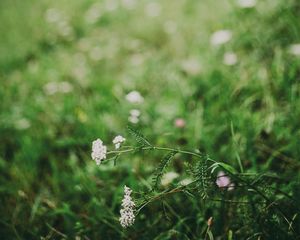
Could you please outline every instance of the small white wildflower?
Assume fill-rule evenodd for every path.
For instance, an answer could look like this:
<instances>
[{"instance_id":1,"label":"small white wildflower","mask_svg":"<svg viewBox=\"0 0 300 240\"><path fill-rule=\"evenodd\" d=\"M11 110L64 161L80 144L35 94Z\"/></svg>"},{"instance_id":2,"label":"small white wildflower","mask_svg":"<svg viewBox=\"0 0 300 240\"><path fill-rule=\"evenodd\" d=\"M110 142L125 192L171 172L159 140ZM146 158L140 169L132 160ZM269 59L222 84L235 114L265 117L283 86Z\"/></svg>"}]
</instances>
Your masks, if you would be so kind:
<instances>
[{"instance_id":1,"label":"small white wildflower","mask_svg":"<svg viewBox=\"0 0 300 240\"><path fill-rule=\"evenodd\" d=\"M294 55L296 56L300 56L300 43L296 44L294 44L290 45L289 49L289 53Z\"/></svg>"},{"instance_id":2,"label":"small white wildflower","mask_svg":"<svg viewBox=\"0 0 300 240\"><path fill-rule=\"evenodd\" d=\"M120 213L121 217L119 219L120 223L123 228L126 228L132 225L134 225L133 224L135 220L134 209L135 211L135 204L132 200L131 196L132 191L129 187L125 186L124 187L124 196L122 202L122 210L121 208Z\"/></svg>"},{"instance_id":3,"label":"small white wildflower","mask_svg":"<svg viewBox=\"0 0 300 240\"><path fill-rule=\"evenodd\" d=\"M115 149L119 149L121 145L121 143L123 143L126 139L120 135L116 136L113 140L113 144L115 144Z\"/></svg>"},{"instance_id":4,"label":"small white wildflower","mask_svg":"<svg viewBox=\"0 0 300 240\"><path fill-rule=\"evenodd\" d=\"M190 58L185 60L181 63L181 66L184 72L185 71L187 74L192 75L196 75L200 73L201 71L201 65L198 59L194 58Z\"/></svg>"},{"instance_id":5,"label":"small white wildflower","mask_svg":"<svg viewBox=\"0 0 300 240\"><path fill-rule=\"evenodd\" d=\"M30 121L29 120L25 118L22 118L18 120L15 122L15 127L20 130L24 130L29 128L31 125Z\"/></svg>"},{"instance_id":6,"label":"small white wildflower","mask_svg":"<svg viewBox=\"0 0 300 240\"><path fill-rule=\"evenodd\" d=\"M137 124L139 122L139 118L135 116L132 116L132 115L128 117L128 121L134 124Z\"/></svg>"},{"instance_id":7,"label":"small white wildflower","mask_svg":"<svg viewBox=\"0 0 300 240\"><path fill-rule=\"evenodd\" d=\"M237 57L235 53L232 52L228 52L224 54L224 56L223 61L225 65L231 66L236 64L237 62Z\"/></svg>"},{"instance_id":8,"label":"small white wildflower","mask_svg":"<svg viewBox=\"0 0 300 240\"><path fill-rule=\"evenodd\" d=\"M93 141L92 146L92 152L91 156L93 160L95 160L97 165L100 165L101 161L106 158L107 148L100 139L96 139L98 140Z\"/></svg>"},{"instance_id":9,"label":"small white wildflower","mask_svg":"<svg viewBox=\"0 0 300 240\"><path fill-rule=\"evenodd\" d=\"M210 41L213 46L221 45L226 43L231 40L232 36L232 32L229 30L220 30L215 32L214 32L211 37Z\"/></svg>"},{"instance_id":10,"label":"small white wildflower","mask_svg":"<svg viewBox=\"0 0 300 240\"><path fill-rule=\"evenodd\" d=\"M256 3L256 0L238 0L237 3L239 6L239 7L244 8L251 8L255 7Z\"/></svg>"},{"instance_id":11,"label":"small white wildflower","mask_svg":"<svg viewBox=\"0 0 300 240\"><path fill-rule=\"evenodd\" d=\"M139 117L140 115L140 111L137 109L134 109L130 110L130 115L135 117Z\"/></svg>"},{"instance_id":12,"label":"small white wildflower","mask_svg":"<svg viewBox=\"0 0 300 240\"><path fill-rule=\"evenodd\" d=\"M168 185L179 176L179 174L175 172L170 172L166 173L162 176L161 183L163 186L167 186Z\"/></svg>"},{"instance_id":13,"label":"small white wildflower","mask_svg":"<svg viewBox=\"0 0 300 240\"><path fill-rule=\"evenodd\" d=\"M132 91L126 95L126 100L131 103L138 104L143 103L144 99L141 94L137 91Z\"/></svg>"},{"instance_id":14,"label":"small white wildflower","mask_svg":"<svg viewBox=\"0 0 300 240\"><path fill-rule=\"evenodd\" d=\"M59 91L59 87L58 83L54 82L51 82L47 83L44 87L44 91L45 91L47 95L52 95Z\"/></svg>"}]
</instances>

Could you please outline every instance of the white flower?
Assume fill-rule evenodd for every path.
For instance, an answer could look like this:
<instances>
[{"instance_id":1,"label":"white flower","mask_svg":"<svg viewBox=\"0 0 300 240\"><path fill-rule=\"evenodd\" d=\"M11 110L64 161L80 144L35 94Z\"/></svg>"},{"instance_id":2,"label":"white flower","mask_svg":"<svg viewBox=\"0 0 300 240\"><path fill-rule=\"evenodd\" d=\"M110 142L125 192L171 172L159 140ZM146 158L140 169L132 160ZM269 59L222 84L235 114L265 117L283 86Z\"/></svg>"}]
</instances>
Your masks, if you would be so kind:
<instances>
[{"instance_id":1,"label":"white flower","mask_svg":"<svg viewBox=\"0 0 300 240\"><path fill-rule=\"evenodd\" d=\"M200 73L201 71L201 66L198 60L199 59L194 58L190 58L185 60L184 60L181 65L182 69L188 74L192 75L196 75Z\"/></svg>"},{"instance_id":2,"label":"white flower","mask_svg":"<svg viewBox=\"0 0 300 240\"><path fill-rule=\"evenodd\" d=\"M135 117L139 117L140 115L140 111L137 109L134 109L130 110L130 115Z\"/></svg>"},{"instance_id":3,"label":"white flower","mask_svg":"<svg viewBox=\"0 0 300 240\"><path fill-rule=\"evenodd\" d=\"M232 36L232 32L229 30L221 30L214 32L212 35L210 40L211 44L215 46L224 44L231 40Z\"/></svg>"},{"instance_id":4,"label":"white flower","mask_svg":"<svg viewBox=\"0 0 300 240\"><path fill-rule=\"evenodd\" d=\"M31 125L31 124L29 120L25 118L20 118L22 119L17 120L15 124L15 127L20 130L28 129Z\"/></svg>"},{"instance_id":5,"label":"white flower","mask_svg":"<svg viewBox=\"0 0 300 240\"><path fill-rule=\"evenodd\" d=\"M115 144L115 149L119 149L121 145L121 143L123 143L126 139L120 135L116 136L113 140L113 144Z\"/></svg>"},{"instance_id":6,"label":"white flower","mask_svg":"<svg viewBox=\"0 0 300 240\"><path fill-rule=\"evenodd\" d=\"M179 176L179 174L175 172L169 172L167 173L166 173L162 176L161 183L164 186L166 186L170 184L175 179Z\"/></svg>"},{"instance_id":7,"label":"white flower","mask_svg":"<svg viewBox=\"0 0 300 240\"><path fill-rule=\"evenodd\" d=\"M295 55L295 56L299 56L300 54L300 43L296 44L294 44L290 45L289 49L289 53Z\"/></svg>"},{"instance_id":8,"label":"white flower","mask_svg":"<svg viewBox=\"0 0 300 240\"><path fill-rule=\"evenodd\" d=\"M235 53L231 52L228 52L224 54L224 56L223 61L225 65L230 65L228 66L235 65L237 62L237 57Z\"/></svg>"},{"instance_id":9,"label":"white flower","mask_svg":"<svg viewBox=\"0 0 300 240\"><path fill-rule=\"evenodd\" d=\"M131 196L132 190L126 186L124 186L124 196L122 202L122 210L121 208L120 213L121 217L119 219L120 223L123 228L126 228L132 225L134 225L133 224L135 220L134 209L135 211L135 204L132 200Z\"/></svg>"},{"instance_id":10,"label":"white flower","mask_svg":"<svg viewBox=\"0 0 300 240\"><path fill-rule=\"evenodd\" d=\"M134 124L137 124L139 122L140 112L138 109L133 109L129 111L130 115L128 118L128 121Z\"/></svg>"},{"instance_id":11,"label":"white flower","mask_svg":"<svg viewBox=\"0 0 300 240\"><path fill-rule=\"evenodd\" d=\"M255 6L256 4L256 0L238 0L237 3L239 6L239 7L244 8L251 8Z\"/></svg>"},{"instance_id":12,"label":"white flower","mask_svg":"<svg viewBox=\"0 0 300 240\"><path fill-rule=\"evenodd\" d=\"M131 103L138 104L143 103L144 99L138 91L132 91L126 95L126 100Z\"/></svg>"},{"instance_id":13,"label":"white flower","mask_svg":"<svg viewBox=\"0 0 300 240\"><path fill-rule=\"evenodd\" d=\"M100 139L96 139L98 140L93 141L92 146L92 152L91 156L93 160L95 160L97 165L99 165L100 164L102 160L106 158L107 148Z\"/></svg>"},{"instance_id":14,"label":"white flower","mask_svg":"<svg viewBox=\"0 0 300 240\"><path fill-rule=\"evenodd\" d=\"M47 93L45 94L52 95L59 91L59 85L55 82L51 82L47 83L44 87L44 91Z\"/></svg>"},{"instance_id":15,"label":"white flower","mask_svg":"<svg viewBox=\"0 0 300 240\"><path fill-rule=\"evenodd\" d=\"M134 116L129 116L128 119L128 121L134 124L137 124L139 122L139 118Z\"/></svg>"}]
</instances>

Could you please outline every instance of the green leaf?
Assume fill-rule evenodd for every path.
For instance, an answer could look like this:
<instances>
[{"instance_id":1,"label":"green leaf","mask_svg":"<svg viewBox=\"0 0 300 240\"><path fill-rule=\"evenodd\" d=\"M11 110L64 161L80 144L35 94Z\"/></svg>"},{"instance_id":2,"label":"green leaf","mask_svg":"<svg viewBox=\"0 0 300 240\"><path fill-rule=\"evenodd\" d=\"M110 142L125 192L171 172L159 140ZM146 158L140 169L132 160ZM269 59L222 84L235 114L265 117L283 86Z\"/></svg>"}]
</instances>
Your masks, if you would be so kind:
<instances>
[{"instance_id":1,"label":"green leaf","mask_svg":"<svg viewBox=\"0 0 300 240\"><path fill-rule=\"evenodd\" d=\"M177 151L174 150L165 155L161 161L154 174L153 180L154 184L154 189L157 189L159 183L160 183L162 175L163 175L164 171L170 162L172 158L176 155Z\"/></svg>"},{"instance_id":2,"label":"green leaf","mask_svg":"<svg viewBox=\"0 0 300 240\"><path fill-rule=\"evenodd\" d=\"M223 162L218 162L211 165L212 171L211 170L212 174L215 170L215 169L219 167L222 168L228 172L232 174L236 174L237 172L238 171L231 166Z\"/></svg>"},{"instance_id":3,"label":"green leaf","mask_svg":"<svg viewBox=\"0 0 300 240\"><path fill-rule=\"evenodd\" d=\"M129 126L127 126L128 131L135 139L140 146L140 147L144 147L147 146L152 147L152 146L148 140L137 130L132 128Z\"/></svg>"}]
</instances>

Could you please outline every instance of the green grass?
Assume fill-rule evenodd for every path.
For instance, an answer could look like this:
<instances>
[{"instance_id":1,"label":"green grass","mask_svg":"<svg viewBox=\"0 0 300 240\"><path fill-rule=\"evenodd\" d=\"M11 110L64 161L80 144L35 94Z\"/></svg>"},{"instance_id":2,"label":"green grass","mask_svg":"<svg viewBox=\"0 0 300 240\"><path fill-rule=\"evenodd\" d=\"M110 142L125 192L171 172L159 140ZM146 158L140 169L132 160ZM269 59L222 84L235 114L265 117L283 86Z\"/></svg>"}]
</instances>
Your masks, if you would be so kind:
<instances>
[{"instance_id":1,"label":"green grass","mask_svg":"<svg viewBox=\"0 0 300 240\"><path fill-rule=\"evenodd\" d=\"M0 5L0 186L0 236L4 239L73 239L77 236L83 239L204 239L207 228L207 220L212 216L214 220L211 231L215 238L234 239L300 239L300 211L278 191L284 191L296 201L300 198L299 170L300 138L300 58L289 53L290 44L300 43L300 5L297 0L262 0L252 9L240 9L234 1L221 1L171 0L157 1L161 8L159 17L146 17L145 10L150 1L137 1L134 9L128 9L118 0L98 1L101 17L93 23L87 22L87 12L96 2L89 0L67 1L39 1L1 0ZM133 139L125 132L131 108L138 108L141 112L141 120L136 126L153 144L191 150L197 149L218 161L227 163L237 169L243 168L246 173L270 173L279 178L259 181L261 187L273 186L277 191L267 193L284 211L287 221L271 207L259 204L260 199L239 188L232 192L221 192L213 183L209 188L211 198L202 199L201 194L184 192L173 194L149 205L142 210L132 228L123 231L118 221L124 183L134 190L136 198L140 197L138 192L148 190L155 170L163 156L160 152L120 156L115 167L112 162L97 166L90 156L92 141L99 137L108 145L116 134L123 134L134 145ZM178 154L166 170L177 172L180 176L173 184L188 177L187 166L191 158ZM232 40L218 48L210 45L211 33L221 29L230 29L233 33ZM47 83L70 83L71 92L47 94ZM139 90L145 99L144 104L132 105L124 99L131 90ZM223 54L228 51L237 53L238 61L234 66L223 65ZM183 62L195 58L201 69L194 74L183 67ZM246 206L212 199L248 200L253 202ZM46 21L48 9L54 9L59 18L54 22ZM174 127L174 119L185 118L186 126L183 130ZM117 2L116 9L109 11L109 3Z\"/></svg>"}]
</instances>

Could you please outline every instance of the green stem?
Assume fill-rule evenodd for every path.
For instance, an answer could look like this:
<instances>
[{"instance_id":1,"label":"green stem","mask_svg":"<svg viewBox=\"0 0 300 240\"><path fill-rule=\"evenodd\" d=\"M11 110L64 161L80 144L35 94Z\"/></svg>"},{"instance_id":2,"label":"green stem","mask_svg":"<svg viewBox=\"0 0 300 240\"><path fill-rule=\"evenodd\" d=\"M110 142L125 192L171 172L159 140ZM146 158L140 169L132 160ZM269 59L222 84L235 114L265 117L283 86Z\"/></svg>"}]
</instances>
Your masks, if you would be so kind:
<instances>
[{"instance_id":1,"label":"green stem","mask_svg":"<svg viewBox=\"0 0 300 240\"><path fill-rule=\"evenodd\" d=\"M152 150L167 151L171 152L172 151L176 151L174 152L190 155L198 158L202 158L202 155L197 153L183 150L171 148L165 147L150 146L152 147L133 148L124 150L115 151L111 151L107 153L107 155L112 154L120 154L133 152L140 149L143 150ZM210 161L215 163L217 161L215 161L211 159L207 159Z\"/></svg>"}]
</instances>

